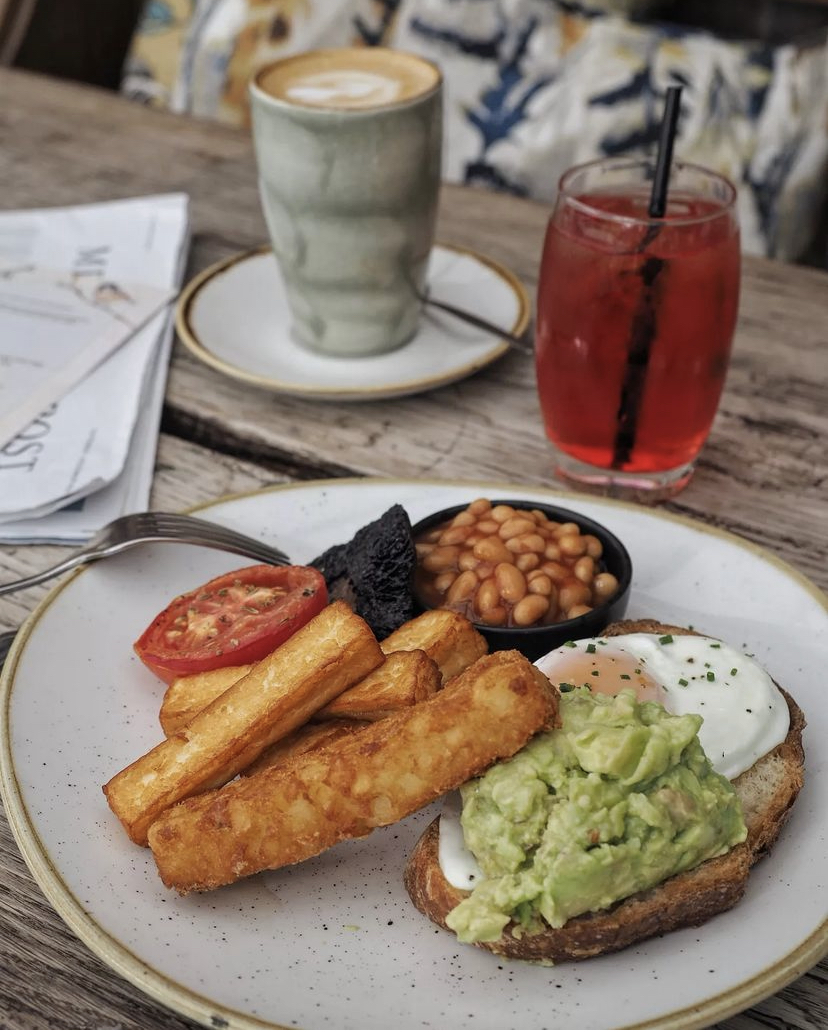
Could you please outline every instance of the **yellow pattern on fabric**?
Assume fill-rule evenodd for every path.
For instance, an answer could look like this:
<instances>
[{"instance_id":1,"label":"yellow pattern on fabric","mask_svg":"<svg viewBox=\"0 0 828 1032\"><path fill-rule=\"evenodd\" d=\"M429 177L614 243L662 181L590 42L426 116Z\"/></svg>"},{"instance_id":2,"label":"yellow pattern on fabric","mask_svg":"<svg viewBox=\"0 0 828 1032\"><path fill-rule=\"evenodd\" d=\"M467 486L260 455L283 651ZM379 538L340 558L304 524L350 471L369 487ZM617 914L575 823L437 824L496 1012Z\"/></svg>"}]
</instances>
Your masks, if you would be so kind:
<instances>
[{"instance_id":1,"label":"yellow pattern on fabric","mask_svg":"<svg viewBox=\"0 0 828 1032\"><path fill-rule=\"evenodd\" d=\"M147 91L147 100L152 106L168 108L174 85L178 77L184 40L189 29L192 15L192 0L165 0L164 6L170 18L163 26L147 17L140 23L131 47L130 59L141 67L153 87Z\"/></svg>"}]
</instances>

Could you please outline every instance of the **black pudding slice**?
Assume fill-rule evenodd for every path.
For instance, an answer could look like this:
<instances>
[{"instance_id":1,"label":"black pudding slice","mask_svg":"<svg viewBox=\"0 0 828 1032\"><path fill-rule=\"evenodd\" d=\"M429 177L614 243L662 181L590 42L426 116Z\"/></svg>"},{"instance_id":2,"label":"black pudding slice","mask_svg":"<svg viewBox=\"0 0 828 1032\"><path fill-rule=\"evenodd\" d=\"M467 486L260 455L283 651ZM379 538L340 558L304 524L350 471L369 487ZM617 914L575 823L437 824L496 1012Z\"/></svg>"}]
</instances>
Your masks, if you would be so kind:
<instances>
[{"instance_id":1,"label":"black pudding slice","mask_svg":"<svg viewBox=\"0 0 828 1032\"><path fill-rule=\"evenodd\" d=\"M413 616L412 582L416 559L416 551L412 539L410 518L401 505L395 504L378 519L361 528L349 542L331 547L309 564L321 572L325 579L331 600L342 599L367 622L378 639L386 637Z\"/></svg>"}]
</instances>

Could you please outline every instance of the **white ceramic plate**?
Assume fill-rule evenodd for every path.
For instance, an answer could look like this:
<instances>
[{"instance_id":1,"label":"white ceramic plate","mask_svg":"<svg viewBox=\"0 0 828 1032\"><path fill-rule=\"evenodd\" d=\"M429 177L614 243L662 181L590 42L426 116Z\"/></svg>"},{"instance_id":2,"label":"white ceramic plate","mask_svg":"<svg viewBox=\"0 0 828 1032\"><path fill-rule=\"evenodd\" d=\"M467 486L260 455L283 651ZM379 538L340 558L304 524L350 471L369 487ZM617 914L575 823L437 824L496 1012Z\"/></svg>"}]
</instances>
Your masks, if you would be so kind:
<instances>
[{"instance_id":1,"label":"white ceramic plate","mask_svg":"<svg viewBox=\"0 0 828 1032\"><path fill-rule=\"evenodd\" d=\"M824 646L828 635L828 601L805 578L744 541L687 521L620 504L507 485L369 481L312 482L221 501L206 509L210 518L280 544L297 561L309 561L399 500L413 519L483 494L561 502L604 523L626 542L636 567L629 616L650 616L711 632L752 653L795 695L807 715L807 784L775 850L754 870L743 902L699 929L683 930L612 956L550 968L505 961L456 941L423 918L408 901L401 879L405 857L436 807L358 842L346 843L294 868L261 875L215 893L182 898L162 888L149 853L131 844L107 807L99 786L160 739L157 716L163 688L132 655L131 642L170 597L238 564L238 558L178 544L141 547L75 574L56 588L28 622L10 654L2 680L2 786L7 812L21 850L44 892L72 929L113 968L166 1004L204 1023L240 1027L485 1028L704 1027L770 994L812 966L828 949L825 878L828 789Z\"/></svg>"},{"instance_id":2,"label":"white ceramic plate","mask_svg":"<svg viewBox=\"0 0 828 1032\"><path fill-rule=\"evenodd\" d=\"M401 396L421 392L465 378L502 356L510 346L506 341L427 306L414 339L388 354L355 358L335 358L314 353L295 342L290 334L290 316L276 260L268 247L229 258L203 271L183 290L177 306L176 325L179 337L196 357L229 376L275 392L325 400L360 401ZM468 311L518 336L528 325L531 308L524 288L511 272L484 256L454 246L437 244L431 253L428 281L432 298Z\"/></svg>"}]
</instances>

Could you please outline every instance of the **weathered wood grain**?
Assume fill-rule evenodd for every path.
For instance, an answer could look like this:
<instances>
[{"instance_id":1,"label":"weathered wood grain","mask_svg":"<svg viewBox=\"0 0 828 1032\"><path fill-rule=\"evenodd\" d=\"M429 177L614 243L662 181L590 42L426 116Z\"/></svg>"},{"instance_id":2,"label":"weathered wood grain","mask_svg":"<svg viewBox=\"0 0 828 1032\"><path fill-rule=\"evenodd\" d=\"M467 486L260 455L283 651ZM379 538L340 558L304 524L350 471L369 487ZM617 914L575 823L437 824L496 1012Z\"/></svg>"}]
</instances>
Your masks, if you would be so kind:
<instances>
[{"instance_id":1,"label":"weathered wood grain","mask_svg":"<svg viewBox=\"0 0 828 1032\"><path fill-rule=\"evenodd\" d=\"M514 353L467 381L414 398L346 406L282 397L228 380L197 362L179 344L172 363L153 497L156 507L175 509L281 480L357 474L510 480L542 485L554 484L550 452L543 435L531 359ZM738 337L722 405L693 482L668 508L723 527L761 543L828 590L828 361L827 357L828 275L753 259L746 263ZM188 273L265 240L249 138L226 127L151 112L95 90L0 70L0 204L9 208L75 203L181 189L191 195L194 229ZM103 966L73 936L47 905L14 846L4 817L0 816L0 1020L10 1028L62 1027L195 1028L147 998ZM533 292L547 211L538 204L457 188L443 190L440 238L476 248L511 267ZM779 994L717 1026L723 1028L819 1028L828 1026L828 965L824 962ZM6 580L49 564L59 548L0 548L0 579ZM48 588L43 586L0 600L0 628L17 625Z\"/></svg>"}]
</instances>

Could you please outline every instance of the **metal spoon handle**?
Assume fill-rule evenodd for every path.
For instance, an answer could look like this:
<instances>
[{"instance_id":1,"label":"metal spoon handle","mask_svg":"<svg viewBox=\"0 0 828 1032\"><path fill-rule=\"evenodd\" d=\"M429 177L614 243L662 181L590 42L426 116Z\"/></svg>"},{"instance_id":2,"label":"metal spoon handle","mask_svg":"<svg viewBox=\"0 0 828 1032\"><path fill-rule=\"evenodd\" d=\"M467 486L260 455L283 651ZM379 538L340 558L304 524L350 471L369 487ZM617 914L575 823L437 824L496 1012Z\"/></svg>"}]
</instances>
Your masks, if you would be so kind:
<instances>
[{"instance_id":1,"label":"metal spoon handle","mask_svg":"<svg viewBox=\"0 0 828 1032\"><path fill-rule=\"evenodd\" d=\"M524 336L518 336L481 318L475 314L441 301L436 300L427 295L423 295L421 299L423 303L447 313L475 327L507 340L519 350L528 354L534 354L533 343Z\"/></svg>"}]
</instances>

